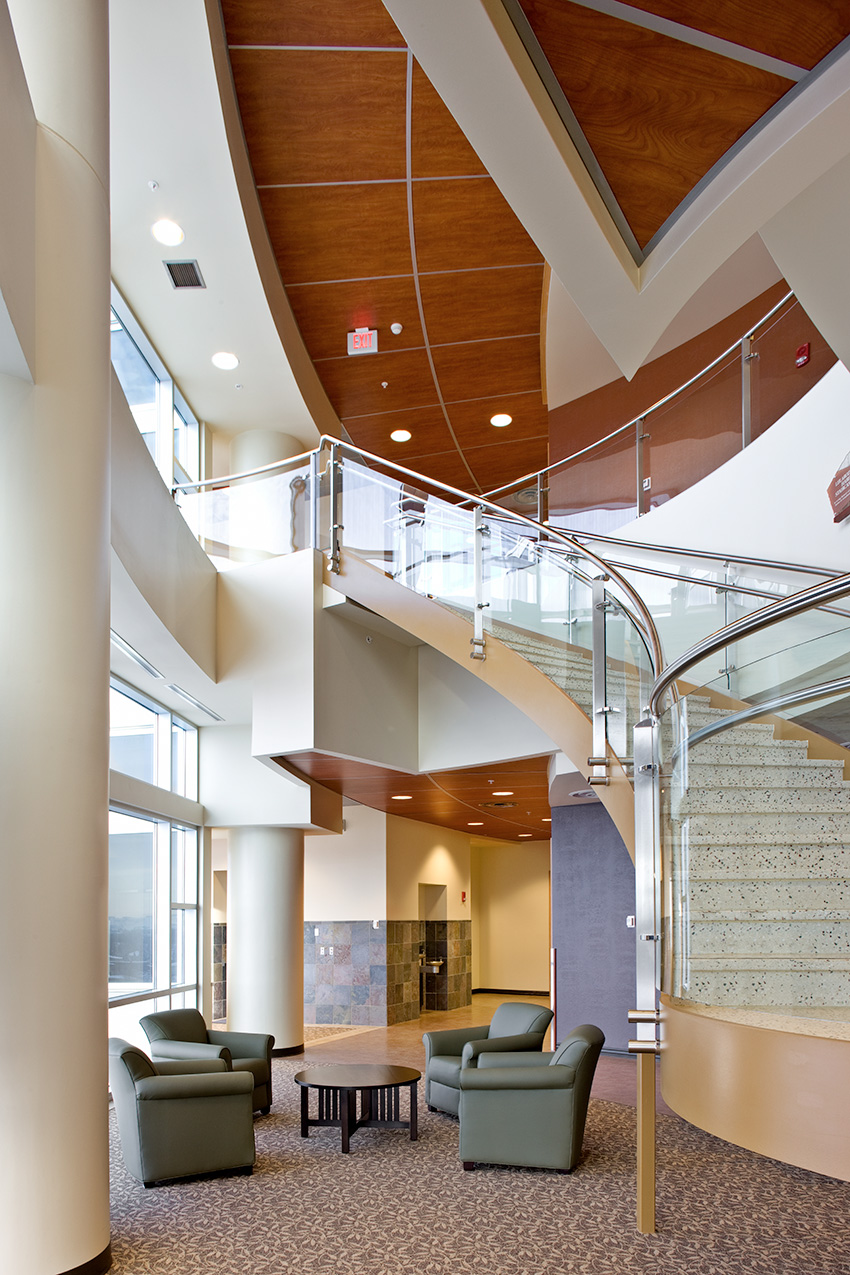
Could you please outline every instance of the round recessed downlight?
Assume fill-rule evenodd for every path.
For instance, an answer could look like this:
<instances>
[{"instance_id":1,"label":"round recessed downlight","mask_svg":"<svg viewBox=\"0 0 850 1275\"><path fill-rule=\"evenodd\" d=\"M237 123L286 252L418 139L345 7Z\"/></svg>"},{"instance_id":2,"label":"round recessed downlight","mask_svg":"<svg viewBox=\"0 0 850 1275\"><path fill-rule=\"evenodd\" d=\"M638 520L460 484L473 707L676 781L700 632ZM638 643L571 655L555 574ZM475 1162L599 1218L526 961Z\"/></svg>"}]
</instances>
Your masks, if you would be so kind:
<instances>
[{"instance_id":1,"label":"round recessed downlight","mask_svg":"<svg viewBox=\"0 0 850 1275\"><path fill-rule=\"evenodd\" d=\"M522 834L518 834L520 838L530 837L534 834L528 833L520 833Z\"/></svg>"},{"instance_id":2,"label":"round recessed downlight","mask_svg":"<svg viewBox=\"0 0 850 1275\"><path fill-rule=\"evenodd\" d=\"M237 356L231 352L220 351L213 355L211 360L214 366L222 370L234 370L239 364L239 360Z\"/></svg>"},{"instance_id":3,"label":"round recessed downlight","mask_svg":"<svg viewBox=\"0 0 850 1275\"><path fill-rule=\"evenodd\" d=\"M399 429L392 431L390 436L393 441L398 442L406 442L410 440L412 436L410 431L403 429Z\"/></svg>"},{"instance_id":4,"label":"round recessed downlight","mask_svg":"<svg viewBox=\"0 0 850 1275\"><path fill-rule=\"evenodd\" d=\"M490 423L497 428L505 427L512 423L512 418L509 414L503 413L498 413L490 418Z\"/></svg>"},{"instance_id":5,"label":"round recessed downlight","mask_svg":"<svg viewBox=\"0 0 850 1275\"><path fill-rule=\"evenodd\" d=\"M400 801L406 801L412 799L412 795L393 795L391 800Z\"/></svg>"},{"instance_id":6,"label":"round recessed downlight","mask_svg":"<svg viewBox=\"0 0 850 1275\"><path fill-rule=\"evenodd\" d=\"M176 246L183 242L185 236L181 227L175 222L169 219L159 219L151 228L152 235L159 243L168 246Z\"/></svg>"},{"instance_id":7,"label":"round recessed downlight","mask_svg":"<svg viewBox=\"0 0 850 1275\"><path fill-rule=\"evenodd\" d=\"M471 827L484 826L483 821L470 821L467 825Z\"/></svg>"},{"instance_id":8,"label":"round recessed downlight","mask_svg":"<svg viewBox=\"0 0 850 1275\"><path fill-rule=\"evenodd\" d=\"M510 796L514 795L513 791L503 790L505 791L494 791L493 796L501 797L504 796Z\"/></svg>"}]
</instances>

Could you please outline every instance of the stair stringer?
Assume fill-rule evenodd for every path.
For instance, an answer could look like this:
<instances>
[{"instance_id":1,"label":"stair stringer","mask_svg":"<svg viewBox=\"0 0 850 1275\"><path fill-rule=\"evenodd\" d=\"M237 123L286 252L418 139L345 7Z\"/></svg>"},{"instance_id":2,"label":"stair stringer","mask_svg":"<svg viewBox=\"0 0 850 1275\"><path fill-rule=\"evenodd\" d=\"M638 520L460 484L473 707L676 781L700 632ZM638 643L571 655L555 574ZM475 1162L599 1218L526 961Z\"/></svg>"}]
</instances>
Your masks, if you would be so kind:
<instances>
[{"instance_id":1,"label":"stair stringer","mask_svg":"<svg viewBox=\"0 0 850 1275\"><path fill-rule=\"evenodd\" d=\"M482 680L533 720L581 771L593 750L592 724L585 711L529 661L491 635L486 636L486 660L470 660L471 623L435 600L411 591L349 552L342 552L339 573L332 573L326 562L324 583L373 611L435 649ZM596 792L611 817L630 854L634 860L634 799L631 780L609 747L609 785L596 787Z\"/></svg>"}]
</instances>

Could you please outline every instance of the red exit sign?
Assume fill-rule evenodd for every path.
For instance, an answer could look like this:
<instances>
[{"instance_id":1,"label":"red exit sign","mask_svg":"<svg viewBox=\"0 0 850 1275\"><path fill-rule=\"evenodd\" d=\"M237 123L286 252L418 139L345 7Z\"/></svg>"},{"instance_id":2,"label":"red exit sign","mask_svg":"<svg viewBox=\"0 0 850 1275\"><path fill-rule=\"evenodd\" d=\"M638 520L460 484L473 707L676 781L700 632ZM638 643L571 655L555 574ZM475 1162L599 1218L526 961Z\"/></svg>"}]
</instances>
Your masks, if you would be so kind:
<instances>
[{"instance_id":1,"label":"red exit sign","mask_svg":"<svg viewBox=\"0 0 850 1275\"><path fill-rule=\"evenodd\" d=\"M378 353L378 331L365 328L359 328L347 334L347 351L349 355L356 355Z\"/></svg>"}]
</instances>

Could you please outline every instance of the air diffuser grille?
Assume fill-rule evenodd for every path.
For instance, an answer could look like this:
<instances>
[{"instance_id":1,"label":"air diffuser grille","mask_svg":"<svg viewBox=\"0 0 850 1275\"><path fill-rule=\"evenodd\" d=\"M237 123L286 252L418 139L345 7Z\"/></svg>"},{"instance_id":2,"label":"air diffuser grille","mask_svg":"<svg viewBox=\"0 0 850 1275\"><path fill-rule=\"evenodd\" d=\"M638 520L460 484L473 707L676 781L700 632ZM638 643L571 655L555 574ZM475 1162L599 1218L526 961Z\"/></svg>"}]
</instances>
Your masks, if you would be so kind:
<instances>
[{"instance_id":1,"label":"air diffuser grille","mask_svg":"<svg viewBox=\"0 0 850 1275\"><path fill-rule=\"evenodd\" d=\"M196 260L187 260L185 261L165 261L164 263L174 288L205 288L205 284Z\"/></svg>"}]
</instances>

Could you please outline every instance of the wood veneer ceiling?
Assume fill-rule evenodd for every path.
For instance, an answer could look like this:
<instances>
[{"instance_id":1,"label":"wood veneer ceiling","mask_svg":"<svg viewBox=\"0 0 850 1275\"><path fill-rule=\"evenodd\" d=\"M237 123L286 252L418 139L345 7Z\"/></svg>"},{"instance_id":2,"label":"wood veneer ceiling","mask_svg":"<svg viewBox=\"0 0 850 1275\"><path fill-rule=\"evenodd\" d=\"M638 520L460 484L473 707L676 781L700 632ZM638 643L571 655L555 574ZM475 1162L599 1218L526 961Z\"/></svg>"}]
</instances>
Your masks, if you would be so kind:
<instances>
[{"instance_id":1,"label":"wood veneer ceiling","mask_svg":"<svg viewBox=\"0 0 850 1275\"><path fill-rule=\"evenodd\" d=\"M380 0L223 0L222 6L236 92L259 197L287 295L327 394L354 444L464 489L488 490L547 463L548 421L541 395L540 316L544 265L538 252L410 52ZM835 0L811 0L803 7L788 0L690 0L502 0L573 134L624 238L638 257L697 186L750 130L850 34L850 6ZM379 353L351 358L346 351L346 334L359 326L378 329ZM511 413L513 424L501 431L488 423L495 411ZM410 442L392 443L389 434L400 427L412 432Z\"/></svg>"},{"instance_id":2,"label":"wood veneer ceiling","mask_svg":"<svg viewBox=\"0 0 850 1275\"><path fill-rule=\"evenodd\" d=\"M491 765L431 774L414 775L317 752L307 752L274 759L356 802L392 814L446 827L468 834L509 841L541 840L550 838L548 755ZM508 803L496 808L486 803Z\"/></svg>"},{"instance_id":3,"label":"wood veneer ceiling","mask_svg":"<svg viewBox=\"0 0 850 1275\"><path fill-rule=\"evenodd\" d=\"M379 0L360 0L355 6L335 0L224 0L223 11L235 86L261 206L289 301L329 398L353 443L464 490L483 491L548 463L548 420L541 393L540 323L544 266L540 255L418 65ZM361 326L378 330L379 353L353 357L347 355L346 334ZM494 428L488 421L498 411L514 417L508 429ZM389 433L402 427L412 433L409 443L392 443ZM391 335L392 323L402 323L400 335Z\"/></svg>"}]
</instances>

